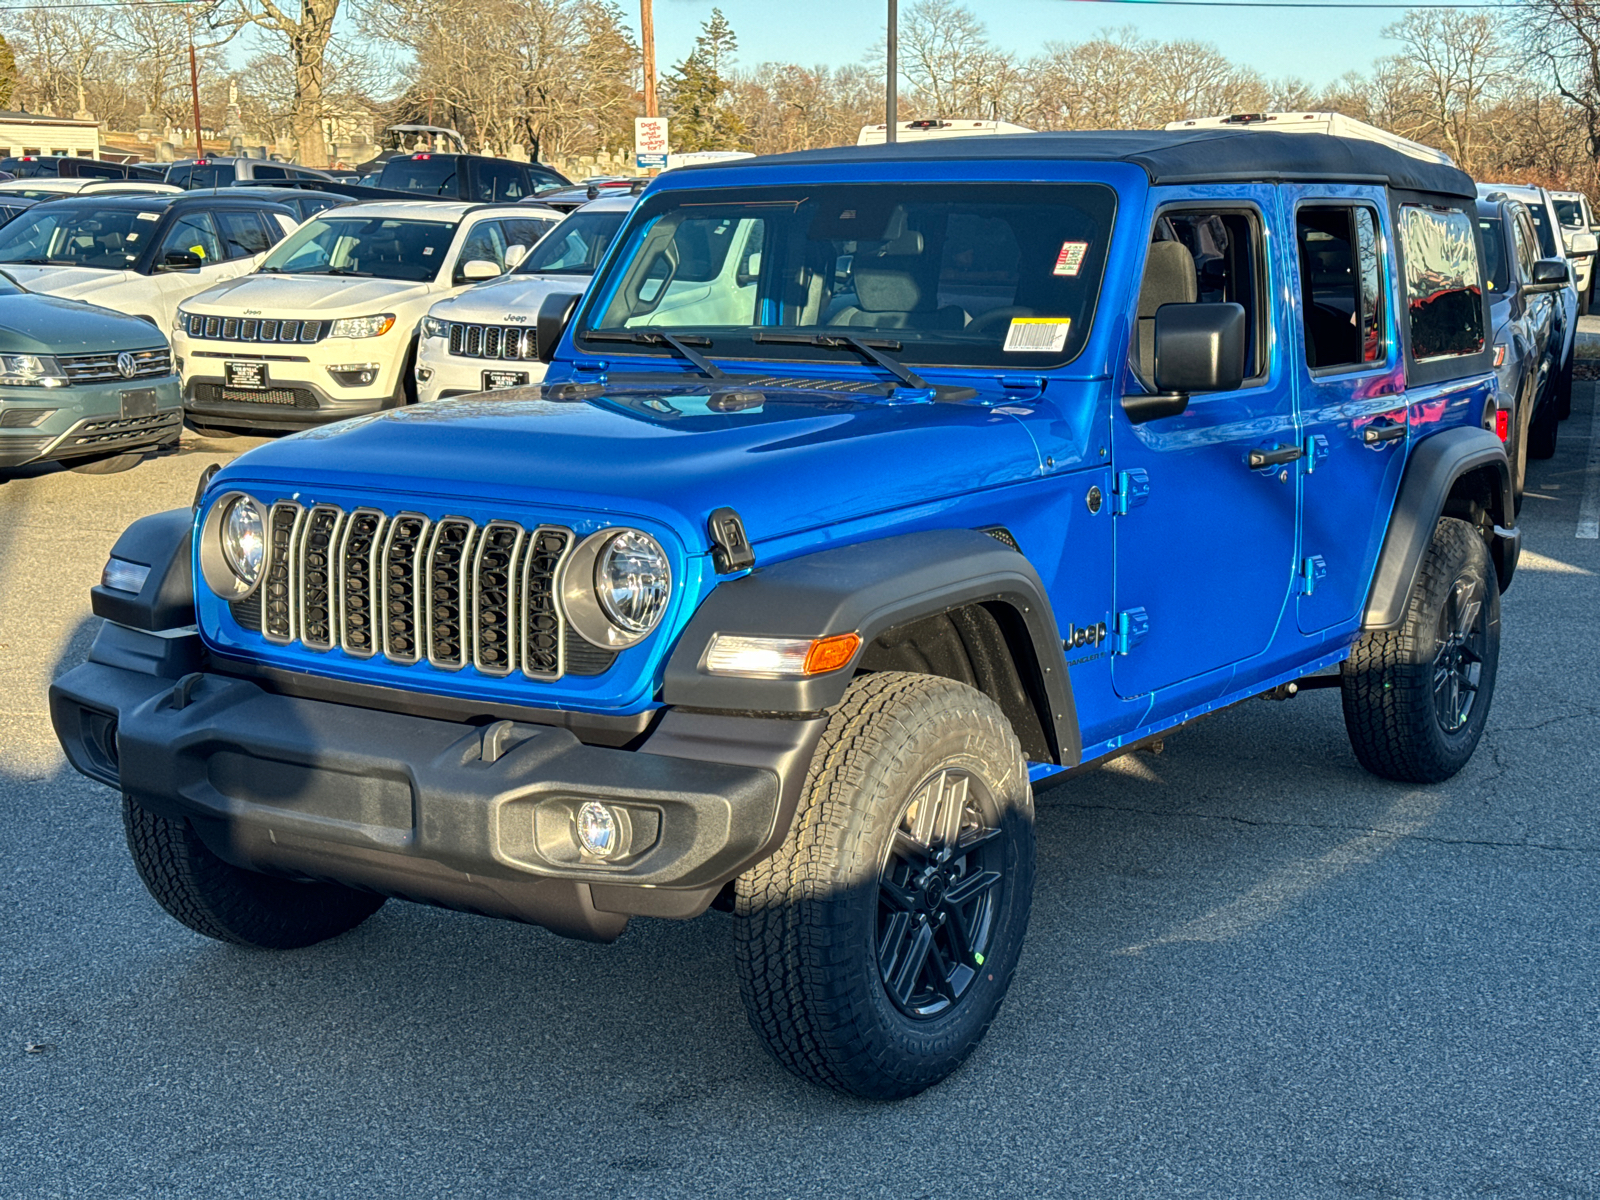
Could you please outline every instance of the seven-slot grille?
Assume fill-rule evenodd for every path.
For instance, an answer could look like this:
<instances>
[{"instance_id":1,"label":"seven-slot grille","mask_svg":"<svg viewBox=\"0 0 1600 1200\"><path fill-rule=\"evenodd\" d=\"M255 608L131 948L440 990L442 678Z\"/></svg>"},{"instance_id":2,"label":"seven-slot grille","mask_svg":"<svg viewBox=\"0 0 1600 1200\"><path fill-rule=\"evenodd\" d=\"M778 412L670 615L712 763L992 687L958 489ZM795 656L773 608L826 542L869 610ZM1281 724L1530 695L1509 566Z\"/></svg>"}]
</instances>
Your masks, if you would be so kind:
<instances>
[{"instance_id":1,"label":"seven-slot grille","mask_svg":"<svg viewBox=\"0 0 1600 1200\"><path fill-rule=\"evenodd\" d=\"M536 360L538 356L536 332L532 327L485 325L451 323L449 327L449 353L456 356L523 361Z\"/></svg>"},{"instance_id":2,"label":"seven-slot grille","mask_svg":"<svg viewBox=\"0 0 1600 1200\"><path fill-rule=\"evenodd\" d=\"M124 376L118 365L120 355L116 352L93 354L56 356L67 378L74 383L124 382L130 379L157 378L172 374L170 351L164 347L130 351L136 369L132 376Z\"/></svg>"},{"instance_id":3,"label":"seven-slot grille","mask_svg":"<svg viewBox=\"0 0 1600 1200\"><path fill-rule=\"evenodd\" d=\"M426 663L449 671L471 664L485 674L505 676L517 671L542 682L558 679L566 672L566 627L555 600L555 577L575 538L570 529L494 520L481 527L463 517L448 516L435 521L416 513L387 514L362 507L348 512L327 503L305 508L291 501L272 504L268 516L268 551L259 610L260 631L268 641L326 651L336 647L357 658L379 655L400 664Z\"/></svg>"},{"instance_id":4,"label":"seven-slot grille","mask_svg":"<svg viewBox=\"0 0 1600 1200\"><path fill-rule=\"evenodd\" d=\"M231 318L193 314L187 314L187 332L191 337L239 342L280 343L313 343L321 341L327 334L332 322L320 320L276 320L245 318Z\"/></svg>"}]
</instances>

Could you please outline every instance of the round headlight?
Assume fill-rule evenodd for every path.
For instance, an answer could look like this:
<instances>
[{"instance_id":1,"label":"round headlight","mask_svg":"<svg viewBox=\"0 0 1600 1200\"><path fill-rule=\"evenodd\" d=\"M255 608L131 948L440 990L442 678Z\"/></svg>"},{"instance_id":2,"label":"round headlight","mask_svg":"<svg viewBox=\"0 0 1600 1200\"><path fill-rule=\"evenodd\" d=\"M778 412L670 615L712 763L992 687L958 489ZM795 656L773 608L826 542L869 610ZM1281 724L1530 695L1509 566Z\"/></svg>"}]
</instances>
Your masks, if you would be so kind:
<instances>
[{"instance_id":1,"label":"round headlight","mask_svg":"<svg viewBox=\"0 0 1600 1200\"><path fill-rule=\"evenodd\" d=\"M671 576L667 557L658 543L648 535L635 530L625 530L612 538L601 550L595 564L595 589L602 608L608 619L627 634L640 637L651 631L661 619L670 597Z\"/></svg>"},{"instance_id":2,"label":"round headlight","mask_svg":"<svg viewBox=\"0 0 1600 1200\"><path fill-rule=\"evenodd\" d=\"M232 502L225 515L220 530L220 540L224 558L229 568L247 588L253 588L260 576L264 559L264 547L265 515L257 502L249 497L240 497Z\"/></svg>"}]
</instances>

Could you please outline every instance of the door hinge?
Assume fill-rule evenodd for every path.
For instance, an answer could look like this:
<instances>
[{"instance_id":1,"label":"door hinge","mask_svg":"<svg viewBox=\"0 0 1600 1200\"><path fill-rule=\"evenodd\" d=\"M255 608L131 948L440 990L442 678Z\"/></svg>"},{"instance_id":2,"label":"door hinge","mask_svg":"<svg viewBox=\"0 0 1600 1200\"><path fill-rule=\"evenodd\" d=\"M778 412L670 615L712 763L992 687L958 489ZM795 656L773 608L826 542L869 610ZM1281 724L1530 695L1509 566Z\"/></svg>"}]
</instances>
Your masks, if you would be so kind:
<instances>
[{"instance_id":1,"label":"door hinge","mask_svg":"<svg viewBox=\"0 0 1600 1200\"><path fill-rule=\"evenodd\" d=\"M1149 631L1149 619L1147 611L1141 607L1118 613L1115 619L1115 625L1110 637L1112 653L1118 655L1125 655L1146 639Z\"/></svg>"},{"instance_id":2,"label":"door hinge","mask_svg":"<svg viewBox=\"0 0 1600 1200\"><path fill-rule=\"evenodd\" d=\"M1296 577L1296 587L1299 594L1310 596L1314 594L1318 583L1326 577L1327 570L1324 558L1318 554L1302 559Z\"/></svg>"},{"instance_id":3,"label":"door hinge","mask_svg":"<svg viewBox=\"0 0 1600 1200\"><path fill-rule=\"evenodd\" d=\"M1146 470L1138 468L1118 472L1113 493L1113 515L1125 515L1133 508L1144 504L1148 499L1150 488L1149 476Z\"/></svg>"},{"instance_id":4,"label":"door hinge","mask_svg":"<svg viewBox=\"0 0 1600 1200\"><path fill-rule=\"evenodd\" d=\"M1306 438L1303 445L1303 461L1306 474L1312 474L1320 463L1325 460L1329 452L1329 443L1327 437L1323 435L1311 435Z\"/></svg>"}]
</instances>

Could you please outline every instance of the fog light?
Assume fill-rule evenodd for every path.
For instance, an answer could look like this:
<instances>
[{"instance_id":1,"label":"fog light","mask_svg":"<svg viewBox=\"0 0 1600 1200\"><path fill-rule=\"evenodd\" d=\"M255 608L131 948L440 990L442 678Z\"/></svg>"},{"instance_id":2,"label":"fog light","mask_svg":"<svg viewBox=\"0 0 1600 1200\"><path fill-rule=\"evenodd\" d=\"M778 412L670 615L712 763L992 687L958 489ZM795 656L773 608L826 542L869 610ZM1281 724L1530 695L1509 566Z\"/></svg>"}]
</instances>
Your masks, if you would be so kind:
<instances>
[{"instance_id":1,"label":"fog light","mask_svg":"<svg viewBox=\"0 0 1600 1200\"><path fill-rule=\"evenodd\" d=\"M151 567L115 557L110 557L103 570L101 583L103 587L132 594L140 593L150 573Z\"/></svg>"},{"instance_id":2,"label":"fog light","mask_svg":"<svg viewBox=\"0 0 1600 1200\"><path fill-rule=\"evenodd\" d=\"M594 856L604 858L615 852L619 840L617 819L609 807L597 802L586 802L580 807L577 820L577 832L580 843L585 852Z\"/></svg>"},{"instance_id":3,"label":"fog light","mask_svg":"<svg viewBox=\"0 0 1600 1200\"><path fill-rule=\"evenodd\" d=\"M374 363L358 363L354 364L331 365L326 368L335 381L344 386L362 386L370 384L375 380L380 364Z\"/></svg>"},{"instance_id":4,"label":"fog light","mask_svg":"<svg viewBox=\"0 0 1600 1200\"><path fill-rule=\"evenodd\" d=\"M420 365L415 368L415 376L421 382L426 382L430 381L434 373L432 368Z\"/></svg>"}]
</instances>

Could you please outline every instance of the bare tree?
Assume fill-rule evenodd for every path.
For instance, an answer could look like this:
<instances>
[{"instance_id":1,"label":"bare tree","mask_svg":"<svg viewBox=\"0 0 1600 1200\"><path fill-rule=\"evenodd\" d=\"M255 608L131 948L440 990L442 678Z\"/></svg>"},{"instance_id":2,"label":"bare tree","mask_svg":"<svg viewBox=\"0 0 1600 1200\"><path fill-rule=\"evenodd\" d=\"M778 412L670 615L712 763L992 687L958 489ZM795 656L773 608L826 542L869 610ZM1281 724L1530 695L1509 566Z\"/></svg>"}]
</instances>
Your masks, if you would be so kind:
<instances>
[{"instance_id":1,"label":"bare tree","mask_svg":"<svg viewBox=\"0 0 1600 1200\"><path fill-rule=\"evenodd\" d=\"M1591 172L1600 161L1600 9L1588 0L1526 0L1520 31L1520 44L1549 74L1557 91L1581 116Z\"/></svg>"},{"instance_id":2,"label":"bare tree","mask_svg":"<svg viewBox=\"0 0 1600 1200\"><path fill-rule=\"evenodd\" d=\"M328 152L322 124L328 57L340 0L298 0L297 14L273 0L226 0L226 8L215 18L219 27L233 31L251 26L282 42L293 76L293 94L289 118L300 162L311 167L328 166Z\"/></svg>"},{"instance_id":3,"label":"bare tree","mask_svg":"<svg viewBox=\"0 0 1600 1200\"><path fill-rule=\"evenodd\" d=\"M1508 54L1495 19L1486 13L1443 10L1415 10L1384 30L1385 36L1401 42L1406 52L1392 60L1392 67L1408 85L1412 100L1397 117L1398 132L1427 141L1438 141L1463 169L1472 172L1476 165L1476 148L1482 136L1482 115L1512 78Z\"/></svg>"}]
</instances>

